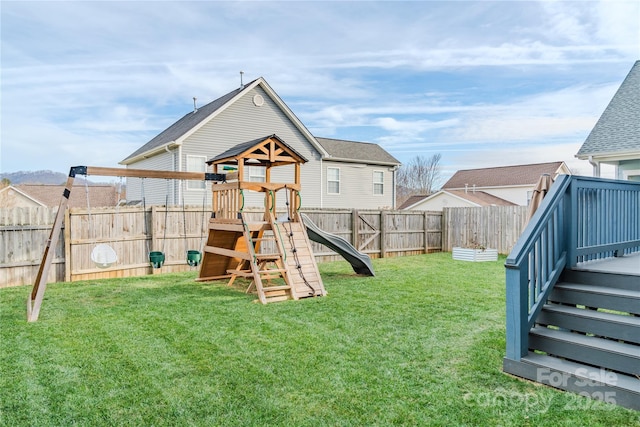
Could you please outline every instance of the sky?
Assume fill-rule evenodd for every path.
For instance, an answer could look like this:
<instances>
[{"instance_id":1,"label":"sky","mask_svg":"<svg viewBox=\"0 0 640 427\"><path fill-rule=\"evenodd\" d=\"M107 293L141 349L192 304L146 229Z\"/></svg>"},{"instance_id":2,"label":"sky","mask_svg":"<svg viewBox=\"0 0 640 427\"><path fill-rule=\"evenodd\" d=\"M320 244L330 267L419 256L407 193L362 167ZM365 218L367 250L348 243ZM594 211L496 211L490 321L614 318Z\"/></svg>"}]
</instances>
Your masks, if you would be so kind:
<instances>
[{"instance_id":1,"label":"sky","mask_svg":"<svg viewBox=\"0 0 640 427\"><path fill-rule=\"evenodd\" d=\"M564 160L574 172L591 176L591 166L575 155L640 54L640 1L413 1L409 2L283 1L180 1L0 1L0 109L0 172L50 170L67 173L72 165L120 167L120 161L193 109L193 96L201 106L239 87L241 70L244 83L262 76L314 136L377 143L404 164L419 156L441 155L441 176L444 181L457 170Z\"/></svg>"}]
</instances>

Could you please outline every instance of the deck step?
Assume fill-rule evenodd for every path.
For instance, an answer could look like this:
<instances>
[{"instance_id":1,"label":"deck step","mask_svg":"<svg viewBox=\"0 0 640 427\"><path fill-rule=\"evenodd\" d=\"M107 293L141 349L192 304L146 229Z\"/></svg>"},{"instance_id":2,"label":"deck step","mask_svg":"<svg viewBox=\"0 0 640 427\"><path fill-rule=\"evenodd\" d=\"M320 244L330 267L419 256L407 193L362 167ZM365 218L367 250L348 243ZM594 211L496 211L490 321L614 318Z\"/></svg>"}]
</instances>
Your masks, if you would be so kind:
<instances>
[{"instance_id":1,"label":"deck step","mask_svg":"<svg viewBox=\"0 0 640 427\"><path fill-rule=\"evenodd\" d=\"M526 356L517 361L504 358L503 367L505 372L556 388L572 392L595 399L622 406L631 409L640 410L640 380L636 377L606 370L546 355L529 352ZM578 408L583 409L587 407L588 401L569 400Z\"/></svg>"},{"instance_id":2,"label":"deck step","mask_svg":"<svg viewBox=\"0 0 640 427\"><path fill-rule=\"evenodd\" d=\"M548 300L554 302L615 310L629 313L640 314L640 291L577 283L560 282L556 284L550 295Z\"/></svg>"},{"instance_id":3,"label":"deck step","mask_svg":"<svg viewBox=\"0 0 640 427\"><path fill-rule=\"evenodd\" d=\"M552 304L546 304L543 308L535 322L542 325L553 325L564 329L586 333L590 333L600 337L621 340L631 343L640 344L640 317L610 313L587 309L583 309L571 306Z\"/></svg>"},{"instance_id":4,"label":"deck step","mask_svg":"<svg viewBox=\"0 0 640 427\"><path fill-rule=\"evenodd\" d=\"M529 332L529 348L542 351L548 354L579 362L601 367L632 375L640 375L640 346L616 341L559 330L536 326Z\"/></svg>"},{"instance_id":5,"label":"deck step","mask_svg":"<svg viewBox=\"0 0 640 427\"><path fill-rule=\"evenodd\" d=\"M563 271L560 282L579 283L587 285L606 286L611 288L615 288L640 291L640 275L631 275L603 272L595 272L591 271L567 269Z\"/></svg>"}]
</instances>

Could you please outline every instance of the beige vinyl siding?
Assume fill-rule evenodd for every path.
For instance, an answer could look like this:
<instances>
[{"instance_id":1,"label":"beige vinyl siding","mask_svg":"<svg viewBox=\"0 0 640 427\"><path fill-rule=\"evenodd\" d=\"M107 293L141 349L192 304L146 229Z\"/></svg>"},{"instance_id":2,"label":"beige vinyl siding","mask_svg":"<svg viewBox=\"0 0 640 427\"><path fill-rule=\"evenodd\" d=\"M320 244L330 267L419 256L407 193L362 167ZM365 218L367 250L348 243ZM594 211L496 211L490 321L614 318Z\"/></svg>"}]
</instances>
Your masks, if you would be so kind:
<instances>
[{"instance_id":1,"label":"beige vinyl siding","mask_svg":"<svg viewBox=\"0 0 640 427\"><path fill-rule=\"evenodd\" d=\"M209 159L224 151L241 143L275 134L310 161L301 166L302 198L304 207L321 207L321 183L319 178L321 169L320 154L264 91L259 86L240 98L187 138L182 146L182 165L186 164L186 155L204 155ZM272 169L271 182L294 182L294 168L289 166ZM263 195L248 194L245 201L245 207L256 206L261 208L264 204ZM184 197L187 204L202 204L202 196L186 192ZM252 98L258 93L264 98L264 104L259 107L254 104ZM284 201L278 200L278 205L283 206Z\"/></svg>"},{"instance_id":2,"label":"beige vinyl siding","mask_svg":"<svg viewBox=\"0 0 640 427\"><path fill-rule=\"evenodd\" d=\"M344 162L335 162L323 160L323 174L324 208L343 208L376 209L391 208L393 205L393 168L376 165L368 165ZM327 172L328 168L340 168L340 194L332 194L327 191ZM374 194L374 171L383 172L383 182L384 194L380 195Z\"/></svg>"},{"instance_id":3,"label":"beige vinyl siding","mask_svg":"<svg viewBox=\"0 0 640 427\"><path fill-rule=\"evenodd\" d=\"M146 178L144 181L144 194L147 205L164 205L166 201L166 195L169 194L169 204L173 205L177 204L177 181L161 179L152 179ZM138 169L144 169L170 171L174 170L174 165L176 153L172 151L162 153L127 166L127 168ZM127 201L142 200L142 179L138 178L126 178Z\"/></svg>"}]
</instances>

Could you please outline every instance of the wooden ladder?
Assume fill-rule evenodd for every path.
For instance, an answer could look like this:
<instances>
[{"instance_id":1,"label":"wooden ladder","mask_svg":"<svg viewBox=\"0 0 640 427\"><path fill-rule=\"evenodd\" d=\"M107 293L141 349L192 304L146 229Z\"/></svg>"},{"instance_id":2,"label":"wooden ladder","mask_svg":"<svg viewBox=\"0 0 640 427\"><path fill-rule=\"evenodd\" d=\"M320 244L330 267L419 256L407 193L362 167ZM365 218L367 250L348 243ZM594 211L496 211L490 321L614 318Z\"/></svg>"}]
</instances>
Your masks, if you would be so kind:
<instances>
[{"instance_id":1,"label":"wooden ladder","mask_svg":"<svg viewBox=\"0 0 640 427\"><path fill-rule=\"evenodd\" d=\"M255 290L261 303L264 304L291 299L298 299L297 295L292 290L289 269L285 260L284 247L273 215L268 215L266 224L258 230L251 231L242 213L243 231L249 258L241 261L236 268L226 271L231 275L229 286L233 283L236 277L244 277L253 279L246 292ZM271 253L261 253L260 248L264 242L271 242L276 248L270 248ZM265 236L265 231L271 231L272 236Z\"/></svg>"}]
</instances>

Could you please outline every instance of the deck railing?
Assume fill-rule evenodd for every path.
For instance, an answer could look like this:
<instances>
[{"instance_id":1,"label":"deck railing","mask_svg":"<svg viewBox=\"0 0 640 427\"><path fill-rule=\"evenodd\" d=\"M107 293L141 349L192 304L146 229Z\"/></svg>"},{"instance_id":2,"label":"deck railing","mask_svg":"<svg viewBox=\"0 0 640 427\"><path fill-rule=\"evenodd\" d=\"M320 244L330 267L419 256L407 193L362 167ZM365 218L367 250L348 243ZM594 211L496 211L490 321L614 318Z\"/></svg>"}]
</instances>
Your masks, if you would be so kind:
<instances>
[{"instance_id":1,"label":"deck railing","mask_svg":"<svg viewBox=\"0 0 640 427\"><path fill-rule=\"evenodd\" d=\"M592 178L580 177L580 179L574 179L571 185L571 194L572 218L568 251L570 267L575 267L578 263L624 255L640 251L640 182L604 180Z\"/></svg>"},{"instance_id":2,"label":"deck railing","mask_svg":"<svg viewBox=\"0 0 640 427\"><path fill-rule=\"evenodd\" d=\"M507 343L506 358L519 361L528 351L528 334L554 285L565 268L571 268L582 262L633 253L640 251L640 183L576 176L560 175L538 209L533 216L506 261L506 337Z\"/></svg>"}]
</instances>

